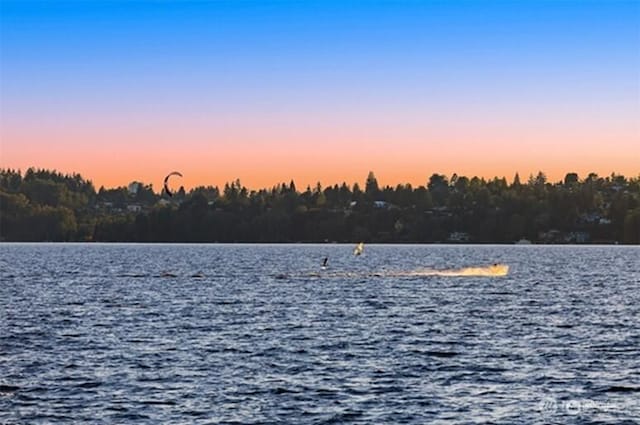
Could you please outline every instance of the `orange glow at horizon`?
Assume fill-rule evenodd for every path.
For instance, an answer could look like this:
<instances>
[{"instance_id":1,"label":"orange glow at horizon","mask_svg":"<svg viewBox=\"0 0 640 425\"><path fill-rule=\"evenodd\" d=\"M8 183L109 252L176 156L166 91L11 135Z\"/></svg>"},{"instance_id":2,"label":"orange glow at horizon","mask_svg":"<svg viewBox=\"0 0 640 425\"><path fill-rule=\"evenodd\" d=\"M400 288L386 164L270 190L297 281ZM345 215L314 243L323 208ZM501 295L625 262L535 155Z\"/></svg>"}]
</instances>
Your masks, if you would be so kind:
<instances>
[{"instance_id":1,"label":"orange glow at horizon","mask_svg":"<svg viewBox=\"0 0 640 425\"><path fill-rule=\"evenodd\" d=\"M172 171L179 171L185 176L175 180L174 185L182 185L188 190L194 187L211 185L222 188L225 183L238 179L249 189L269 188L280 183L295 182L298 190L304 190L307 185L314 187L318 181L324 187L345 182L349 185L357 182L362 188L369 171L373 171L381 186L410 183L414 186L425 185L432 174L437 173L450 177L455 173L460 176L491 178L506 178L510 183L517 172L523 182L540 171L546 174L550 182L561 181L567 172L577 172L581 179L594 172L603 177L614 173L632 177L640 177L640 155L626 149L605 159L597 152L582 152L572 156L560 148L549 154L542 149L518 154L515 149L483 148L487 153L443 146L437 149L425 148L408 154L401 149L385 151L382 147L364 150L361 145L350 149L325 143L323 149L308 153L303 148L275 151L271 147L233 149L233 148L192 151L188 149L167 151L160 149L149 151L120 147L73 149L57 148L39 156L25 149L17 150L2 148L0 167L25 170L30 167L56 170L63 173L77 173L92 181L97 190L101 185L108 188L125 186L133 181L151 184L156 192L161 191L163 176Z\"/></svg>"},{"instance_id":2,"label":"orange glow at horizon","mask_svg":"<svg viewBox=\"0 0 640 425\"><path fill-rule=\"evenodd\" d=\"M309 120L287 125L281 118L275 122L246 118L250 126L235 122L222 125L183 122L179 125L158 119L140 120L134 124L107 127L107 121L69 127L49 124L29 127L24 124L1 127L0 167L25 170L30 167L53 169L65 173L75 172L92 181L96 187L121 187L135 181L153 185L155 192L161 191L163 176L172 171L179 171L185 176L174 182L188 190L197 186L219 186L237 179L250 189L267 188L294 180L299 191L321 182L323 187L342 183L363 185L369 171L373 171L382 186L410 183L414 186L425 185L432 174L506 178L510 183L517 172L522 181L542 170L551 182L560 181L569 172L576 172L583 179L592 171L603 177L615 172L632 178L640 175L640 124L629 117L614 125L594 119L585 123L547 118L544 124L514 118L503 123L492 117L475 117L460 124L447 113L434 119L427 125L416 119L392 120L388 122L352 123L347 119L329 124Z\"/></svg>"}]
</instances>

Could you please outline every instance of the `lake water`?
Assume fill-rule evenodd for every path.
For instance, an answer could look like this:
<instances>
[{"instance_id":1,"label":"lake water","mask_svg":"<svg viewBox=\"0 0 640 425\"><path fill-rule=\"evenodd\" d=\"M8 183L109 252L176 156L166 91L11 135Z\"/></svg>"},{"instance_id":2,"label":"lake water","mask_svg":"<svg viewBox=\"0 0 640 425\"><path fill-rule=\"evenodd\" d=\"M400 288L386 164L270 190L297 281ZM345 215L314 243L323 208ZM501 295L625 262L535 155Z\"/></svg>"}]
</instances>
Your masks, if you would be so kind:
<instances>
[{"instance_id":1,"label":"lake water","mask_svg":"<svg viewBox=\"0 0 640 425\"><path fill-rule=\"evenodd\" d=\"M362 256L353 257L351 245L0 244L0 424L53 423L238 423L369 423L501 423L632 422L640 417L640 247L604 246L493 246L367 245ZM487 265L497 262L511 266L506 277L414 276L407 272L424 268L445 269ZM329 258L327 270L320 269L324 256Z\"/></svg>"}]
</instances>

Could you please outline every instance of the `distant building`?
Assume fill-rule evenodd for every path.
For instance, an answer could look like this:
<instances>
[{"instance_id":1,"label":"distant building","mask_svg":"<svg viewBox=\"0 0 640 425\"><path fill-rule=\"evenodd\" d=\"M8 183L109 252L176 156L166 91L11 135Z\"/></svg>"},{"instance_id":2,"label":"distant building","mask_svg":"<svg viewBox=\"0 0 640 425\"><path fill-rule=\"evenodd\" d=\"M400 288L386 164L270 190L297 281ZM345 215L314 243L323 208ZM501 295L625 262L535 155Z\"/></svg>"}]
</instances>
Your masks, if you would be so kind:
<instances>
[{"instance_id":1,"label":"distant building","mask_svg":"<svg viewBox=\"0 0 640 425\"><path fill-rule=\"evenodd\" d=\"M597 223L601 218L600 214L599 214L595 212L587 212L589 213L584 213L579 216L580 221L584 223Z\"/></svg>"},{"instance_id":2,"label":"distant building","mask_svg":"<svg viewBox=\"0 0 640 425\"><path fill-rule=\"evenodd\" d=\"M590 234L587 232L572 232L567 235L566 240L567 242L580 244L587 243L590 241Z\"/></svg>"},{"instance_id":3,"label":"distant building","mask_svg":"<svg viewBox=\"0 0 640 425\"><path fill-rule=\"evenodd\" d=\"M543 243L553 244L558 243L564 243L565 239L564 235L559 230L554 229L544 232L540 232L539 236L539 240Z\"/></svg>"},{"instance_id":4,"label":"distant building","mask_svg":"<svg viewBox=\"0 0 640 425\"><path fill-rule=\"evenodd\" d=\"M141 186L141 183L137 182L133 182L128 185L128 191L129 193L134 195L137 194L137 193Z\"/></svg>"},{"instance_id":5,"label":"distant building","mask_svg":"<svg viewBox=\"0 0 640 425\"><path fill-rule=\"evenodd\" d=\"M469 242L470 238L469 234L465 232L451 232L447 240L448 242L455 243L464 243Z\"/></svg>"}]
</instances>

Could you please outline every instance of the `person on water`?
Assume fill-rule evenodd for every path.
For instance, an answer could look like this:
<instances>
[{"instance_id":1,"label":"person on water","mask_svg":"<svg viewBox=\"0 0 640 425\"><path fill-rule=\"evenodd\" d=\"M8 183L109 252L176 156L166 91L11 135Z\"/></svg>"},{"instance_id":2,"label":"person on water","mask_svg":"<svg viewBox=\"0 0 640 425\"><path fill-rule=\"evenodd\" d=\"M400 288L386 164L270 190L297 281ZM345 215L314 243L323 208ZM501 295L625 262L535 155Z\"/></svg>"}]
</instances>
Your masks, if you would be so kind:
<instances>
[{"instance_id":1,"label":"person on water","mask_svg":"<svg viewBox=\"0 0 640 425\"><path fill-rule=\"evenodd\" d=\"M322 266L324 268L326 268L328 264L328 257L325 257L323 261Z\"/></svg>"}]
</instances>

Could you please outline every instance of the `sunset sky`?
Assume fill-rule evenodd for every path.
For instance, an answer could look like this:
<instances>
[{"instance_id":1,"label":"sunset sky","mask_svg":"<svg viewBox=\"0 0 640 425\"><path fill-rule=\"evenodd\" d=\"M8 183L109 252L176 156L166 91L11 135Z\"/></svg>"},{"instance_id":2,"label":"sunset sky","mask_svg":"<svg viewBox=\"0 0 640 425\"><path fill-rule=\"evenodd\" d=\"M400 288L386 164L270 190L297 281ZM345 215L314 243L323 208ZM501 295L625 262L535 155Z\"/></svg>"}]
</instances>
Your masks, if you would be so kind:
<instances>
[{"instance_id":1,"label":"sunset sky","mask_svg":"<svg viewBox=\"0 0 640 425\"><path fill-rule=\"evenodd\" d=\"M0 167L25 169L30 166L80 173L98 186L123 186L134 180L150 183L158 190L165 174L176 169L184 174L184 186L220 185L237 178L252 189L294 179L300 189L309 184L362 183L372 169L381 184L424 184L432 173L508 177L518 172L523 179L541 169L553 180L560 180L566 172L640 175L640 2L636 1L200 1L1 1L0 26Z\"/></svg>"}]
</instances>

